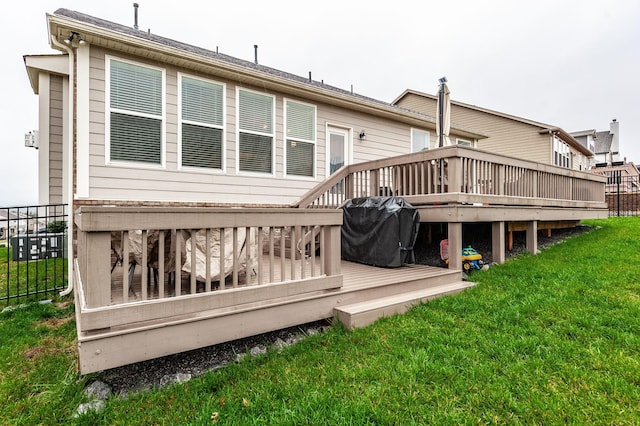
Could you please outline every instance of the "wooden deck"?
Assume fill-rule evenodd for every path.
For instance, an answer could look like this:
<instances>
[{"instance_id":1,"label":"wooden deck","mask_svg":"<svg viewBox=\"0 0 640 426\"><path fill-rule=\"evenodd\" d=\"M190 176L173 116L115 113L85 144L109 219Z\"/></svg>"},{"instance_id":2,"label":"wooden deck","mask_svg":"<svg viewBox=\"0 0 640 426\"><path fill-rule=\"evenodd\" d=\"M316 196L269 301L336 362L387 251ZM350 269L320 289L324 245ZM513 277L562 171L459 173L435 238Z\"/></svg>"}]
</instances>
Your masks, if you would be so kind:
<instances>
[{"instance_id":1,"label":"wooden deck","mask_svg":"<svg viewBox=\"0 0 640 426\"><path fill-rule=\"evenodd\" d=\"M160 320L139 321L78 334L81 368L82 373L98 371L130 363L212 345L304 323L337 316L336 308L408 293L430 289L431 296L412 300L411 304L439 296L441 286L443 295L459 291L474 284L461 282L461 271L422 265L408 265L398 268L381 268L344 261L340 264L344 284L339 288L313 291L274 298L199 311L191 314L173 315L169 312ZM126 305L133 307L158 303L162 300L134 301ZM166 300L188 299L194 302L205 295L201 293ZM140 272L136 272L133 289L140 296ZM182 281L186 290L190 281L186 275ZM269 284L275 289L280 283Z\"/></svg>"},{"instance_id":2,"label":"wooden deck","mask_svg":"<svg viewBox=\"0 0 640 426\"><path fill-rule=\"evenodd\" d=\"M367 325L379 317L401 312L416 303L463 290L473 284L461 281L462 257L450 256L448 269L417 265L388 269L341 261L341 230L343 215L337 207L349 198L385 195L401 196L419 209L421 222L446 223L449 253L461 253L463 222L490 222L493 260L499 263L505 261L506 232L516 228L526 231L526 248L531 253L537 253L537 228L547 229L557 222L606 217L608 212L604 197L605 177L457 146L453 146L343 167L308 192L294 205L278 208L225 208L82 206L74 214L78 235L76 264L74 270L80 372L88 373L157 357L164 356L326 318L337 317L349 328ZM134 234L142 242L134 257L142 265L151 264L166 272L186 267L187 245L190 249L189 265L195 264L199 237L202 241L207 282L200 283L194 275L181 273L177 285L164 273L156 286L153 274L137 266L130 289L127 265L117 267L110 275L113 234L121 233L121 256L129 261L134 250L128 244ZM212 262L219 262L219 269L227 272L226 257L231 258L233 274L222 283L213 281ZM219 250L209 242L230 232L232 238L219 238ZM247 263L251 264L248 275L243 272ZM251 257L258 259L255 268Z\"/></svg>"}]
</instances>

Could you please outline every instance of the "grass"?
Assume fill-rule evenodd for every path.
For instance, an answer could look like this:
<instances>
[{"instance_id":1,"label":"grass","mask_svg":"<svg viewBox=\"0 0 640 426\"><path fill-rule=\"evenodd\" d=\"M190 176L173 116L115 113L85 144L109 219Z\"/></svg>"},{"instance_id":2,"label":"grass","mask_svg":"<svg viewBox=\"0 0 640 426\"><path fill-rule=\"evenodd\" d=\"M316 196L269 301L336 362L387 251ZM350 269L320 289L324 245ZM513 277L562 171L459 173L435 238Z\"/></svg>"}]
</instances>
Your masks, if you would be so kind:
<instances>
[{"instance_id":1,"label":"grass","mask_svg":"<svg viewBox=\"0 0 640 426\"><path fill-rule=\"evenodd\" d=\"M523 255L471 276L479 285L458 295L437 300L416 307L404 315L383 319L369 327L350 332L337 325L325 334L312 336L281 352L274 351L207 374L186 383L110 399L103 412L72 418L74 410L83 399L82 388L92 377L80 378L75 372L74 330L70 307L32 305L0 316L1 357L4 363L0 378L0 423L31 424L67 423L88 424L356 424L640 424L640 269L640 218L613 218L587 223L598 226L593 231L549 248L537 256Z\"/></svg>"},{"instance_id":2,"label":"grass","mask_svg":"<svg viewBox=\"0 0 640 426\"><path fill-rule=\"evenodd\" d=\"M11 247L0 247L0 306L2 307L19 303L41 300L44 293L48 296L53 296L57 290L66 287L66 259L61 258L24 262L14 262L12 258Z\"/></svg>"}]
</instances>

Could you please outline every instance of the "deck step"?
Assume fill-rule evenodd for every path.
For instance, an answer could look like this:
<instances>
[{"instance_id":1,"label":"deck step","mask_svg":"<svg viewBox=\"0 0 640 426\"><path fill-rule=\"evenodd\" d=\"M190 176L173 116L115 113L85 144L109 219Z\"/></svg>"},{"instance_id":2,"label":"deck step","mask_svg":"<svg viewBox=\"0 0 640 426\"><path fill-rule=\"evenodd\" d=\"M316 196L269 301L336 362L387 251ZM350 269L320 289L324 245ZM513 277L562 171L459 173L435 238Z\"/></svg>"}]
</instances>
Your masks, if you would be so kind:
<instances>
[{"instance_id":1,"label":"deck step","mask_svg":"<svg viewBox=\"0 0 640 426\"><path fill-rule=\"evenodd\" d=\"M435 298L460 292L467 288L474 286L475 283L464 281L457 281L450 283L444 284L424 289L406 292L352 304L341 306L334 308L335 313L339 319L347 329L352 330L359 327L364 327L371 324L381 317L386 317L405 312L410 308L418 304Z\"/></svg>"}]
</instances>

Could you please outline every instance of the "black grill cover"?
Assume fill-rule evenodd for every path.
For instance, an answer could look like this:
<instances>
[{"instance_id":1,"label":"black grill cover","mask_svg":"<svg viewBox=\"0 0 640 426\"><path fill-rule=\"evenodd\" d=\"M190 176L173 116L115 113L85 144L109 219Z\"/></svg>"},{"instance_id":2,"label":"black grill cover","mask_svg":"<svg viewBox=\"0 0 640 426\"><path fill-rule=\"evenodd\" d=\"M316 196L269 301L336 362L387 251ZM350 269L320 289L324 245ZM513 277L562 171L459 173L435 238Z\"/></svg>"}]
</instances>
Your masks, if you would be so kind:
<instances>
[{"instance_id":1,"label":"black grill cover","mask_svg":"<svg viewBox=\"0 0 640 426\"><path fill-rule=\"evenodd\" d=\"M413 245L416 239L419 227L419 212L401 197L368 197L349 200L343 207L343 219L341 245L342 259L380 267L399 267L406 263L414 263Z\"/></svg>"}]
</instances>

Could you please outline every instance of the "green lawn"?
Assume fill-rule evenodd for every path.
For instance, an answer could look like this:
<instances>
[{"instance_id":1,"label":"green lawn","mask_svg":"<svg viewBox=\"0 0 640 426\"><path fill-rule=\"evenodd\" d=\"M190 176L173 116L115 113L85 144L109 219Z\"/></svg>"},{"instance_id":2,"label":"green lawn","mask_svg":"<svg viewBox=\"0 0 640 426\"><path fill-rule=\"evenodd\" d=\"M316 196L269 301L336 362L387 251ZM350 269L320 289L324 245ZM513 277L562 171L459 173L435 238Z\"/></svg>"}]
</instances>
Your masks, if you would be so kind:
<instances>
[{"instance_id":1,"label":"green lawn","mask_svg":"<svg viewBox=\"0 0 640 426\"><path fill-rule=\"evenodd\" d=\"M83 401L82 388L92 377L80 378L75 371L74 327L71 319L72 307L34 306L0 315L0 357L4 362L0 374L0 423L31 424L77 423L82 424L196 424L353 424L640 424L640 238L640 218L614 218L587 222L597 229L549 248L536 256L524 255L471 276L479 285L458 295L439 299L419 306L404 315L384 319L367 328L349 332L337 325L326 333L312 336L293 346L210 373L180 385L110 399L102 413L71 418L78 404Z\"/></svg>"},{"instance_id":2,"label":"green lawn","mask_svg":"<svg viewBox=\"0 0 640 426\"><path fill-rule=\"evenodd\" d=\"M57 290L66 286L66 259L61 258L24 262L14 262L12 258L11 247L0 247L0 299L0 309L6 306L53 297ZM27 293L31 296L14 297L18 295L26 295ZM7 297L11 298L11 302L7 304ZM44 291L48 293L33 294Z\"/></svg>"}]
</instances>

